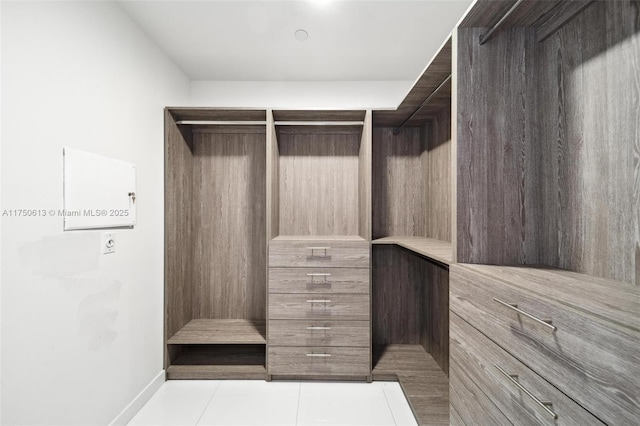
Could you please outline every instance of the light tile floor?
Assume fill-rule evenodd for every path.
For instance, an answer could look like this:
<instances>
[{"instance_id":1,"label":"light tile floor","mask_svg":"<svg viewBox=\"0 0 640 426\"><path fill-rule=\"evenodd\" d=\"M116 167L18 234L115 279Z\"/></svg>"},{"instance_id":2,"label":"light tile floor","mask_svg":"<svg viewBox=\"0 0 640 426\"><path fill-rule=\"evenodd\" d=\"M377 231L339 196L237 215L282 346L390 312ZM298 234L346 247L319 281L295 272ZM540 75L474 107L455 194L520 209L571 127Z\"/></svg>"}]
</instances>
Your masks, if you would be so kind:
<instances>
[{"instance_id":1,"label":"light tile floor","mask_svg":"<svg viewBox=\"0 0 640 426\"><path fill-rule=\"evenodd\" d=\"M375 425L417 425L406 399L398 383L390 382L356 383L312 382L221 381L173 380L165 383L128 425L152 425L156 426L171 425L306 425L340 426Z\"/></svg>"}]
</instances>

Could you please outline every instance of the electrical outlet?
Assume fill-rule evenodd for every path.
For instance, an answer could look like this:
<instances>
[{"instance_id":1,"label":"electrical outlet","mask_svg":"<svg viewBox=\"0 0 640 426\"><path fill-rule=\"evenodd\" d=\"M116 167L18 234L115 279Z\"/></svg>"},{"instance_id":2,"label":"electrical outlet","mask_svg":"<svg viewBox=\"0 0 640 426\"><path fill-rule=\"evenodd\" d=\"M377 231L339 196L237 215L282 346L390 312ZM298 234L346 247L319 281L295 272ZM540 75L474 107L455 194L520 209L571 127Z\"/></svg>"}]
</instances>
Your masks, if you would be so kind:
<instances>
[{"instance_id":1,"label":"electrical outlet","mask_svg":"<svg viewBox=\"0 0 640 426\"><path fill-rule=\"evenodd\" d=\"M116 245L115 233L104 233L102 236L102 253L105 254L115 253Z\"/></svg>"}]
</instances>

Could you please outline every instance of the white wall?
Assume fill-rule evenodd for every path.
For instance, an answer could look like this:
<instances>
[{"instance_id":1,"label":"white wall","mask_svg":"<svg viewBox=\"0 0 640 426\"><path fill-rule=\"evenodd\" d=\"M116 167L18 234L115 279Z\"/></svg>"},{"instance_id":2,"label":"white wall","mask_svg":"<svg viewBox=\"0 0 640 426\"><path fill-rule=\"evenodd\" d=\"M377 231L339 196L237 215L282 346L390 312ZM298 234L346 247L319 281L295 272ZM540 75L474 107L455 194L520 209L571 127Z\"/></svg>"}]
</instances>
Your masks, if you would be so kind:
<instances>
[{"instance_id":1,"label":"white wall","mask_svg":"<svg viewBox=\"0 0 640 426\"><path fill-rule=\"evenodd\" d=\"M311 109L315 108L324 109L395 109L404 98L414 83L413 81L283 81L279 82L269 81L192 81L191 88L190 103L195 106L230 107L255 107L281 109Z\"/></svg>"},{"instance_id":2,"label":"white wall","mask_svg":"<svg viewBox=\"0 0 640 426\"><path fill-rule=\"evenodd\" d=\"M138 224L133 230L117 229L117 253L100 255L100 231L62 232L62 217L2 217L2 424L107 424L162 370L163 292L163 106L188 103L189 81L148 39L113 2L27 2L2 2L2 53L1 209L62 209L62 147L67 146L137 163Z\"/></svg>"}]
</instances>

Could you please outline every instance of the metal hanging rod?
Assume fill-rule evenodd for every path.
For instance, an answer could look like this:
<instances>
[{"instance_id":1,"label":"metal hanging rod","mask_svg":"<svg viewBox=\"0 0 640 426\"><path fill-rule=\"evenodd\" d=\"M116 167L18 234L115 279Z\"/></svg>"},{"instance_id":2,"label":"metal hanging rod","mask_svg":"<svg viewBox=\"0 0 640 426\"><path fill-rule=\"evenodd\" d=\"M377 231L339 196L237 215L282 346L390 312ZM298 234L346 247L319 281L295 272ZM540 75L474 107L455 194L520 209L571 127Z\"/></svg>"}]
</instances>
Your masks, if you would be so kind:
<instances>
[{"instance_id":1,"label":"metal hanging rod","mask_svg":"<svg viewBox=\"0 0 640 426\"><path fill-rule=\"evenodd\" d=\"M364 121L276 121L273 123L277 126L360 126L364 125Z\"/></svg>"},{"instance_id":2,"label":"metal hanging rod","mask_svg":"<svg viewBox=\"0 0 640 426\"><path fill-rule=\"evenodd\" d=\"M525 0L518 0L503 16L500 20L489 29L485 34L480 36L479 44L482 45L486 43L492 35L506 20Z\"/></svg>"},{"instance_id":3,"label":"metal hanging rod","mask_svg":"<svg viewBox=\"0 0 640 426\"><path fill-rule=\"evenodd\" d=\"M247 126L266 125L266 121L226 121L204 120L180 120L175 122L176 124L189 125L216 125L239 126Z\"/></svg>"},{"instance_id":4,"label":"metal hanging rod","mask_svg":"<svg viewBox=\"0 0 640 426\"><path fill-rule=\"evenodd\" d=\"M450 74L423 102L418 107L408 118L404 120L402 124L397 128L393 130L393 134L396 135L405 127L410 120L414 118L423 107L437 94L439 90L447 84L451 79L452 75Z\"/></svg>"}]
</instances>

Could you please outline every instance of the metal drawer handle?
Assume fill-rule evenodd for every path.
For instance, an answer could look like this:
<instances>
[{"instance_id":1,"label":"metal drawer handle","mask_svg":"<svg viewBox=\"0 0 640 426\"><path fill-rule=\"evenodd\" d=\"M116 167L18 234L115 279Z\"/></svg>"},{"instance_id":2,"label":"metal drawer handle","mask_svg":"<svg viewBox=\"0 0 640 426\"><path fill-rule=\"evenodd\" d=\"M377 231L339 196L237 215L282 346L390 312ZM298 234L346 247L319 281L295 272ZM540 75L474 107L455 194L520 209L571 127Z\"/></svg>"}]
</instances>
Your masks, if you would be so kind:
<instances>
[{"instance_id":1,"label":"metal drawer handle","mask_svg":"<svg viewBox=\"0 0 640 426\"><path fill-rule=\"evenodd\" d=\"M307 273L306 275L310 277L327 277L331 276L331 273Z\"/></svg>"},{"instance_id":2,"label":"metal drawer handle","mask_svg":"<svg viewBox=\"0 0 640 426\"><path fill-rule=\"evenodd\" d=\"M331 357L331 354L323 353L307 353L306 356L309 357Z\"/></svg>"},{"instance_id":3,"label":"metal drawer handle","mask_svg":"<svg viewBox=\"0 0 640 426\"><path fill-rule=\"evenodd\" d=\"M305 302L310 303L331 303L331 300L325 299L312 299Z\"/></svg>"},{"instance_id":4,"label":"metal drawer handle","mask_svg":"<svg viewBox=\"0 0 640 426\"><path fill-rule=\"evenodd\" d=\"M520 384L516 379L518 375L509 374L496 364L493 366L498 369L500 373L504 375L511 382L534 401L534 402L548 413L553 419L557 419L558 415L548 407L554 405L550 402L540 400Z\"/></svg>"},{"instance_id":5,"label":"metal drawer handle","mask_svg":"<svg viewBox=\"0 0 640 426\"><path fill-rule=\"evenodd\" d=\"M517 304L513 304L505 302L493 296L494 301L508 308L513 310L522 315L547 327L553 331L553 332L557 331L557 327L553 325L551 320L544 320L536 317L518 308Z\"/></svg>"},{"instance_id":6,"label":"metal drawer handle","mask_svg":"<svg viewBox=\"0 0 640 426\"><path fill-rule=\"evenodd\" d=\"M331 330L331 327L319 326L310 326L305 328L308 330Z\"/></svg>"},{"instance_id":7,"label":"metal drawer handle","mask_svg":"<svg viewBox=\"0 0 640 426\"><path fill-rule=\"evenodd\" d=\"M324 251L324 257L327 257L327 251L331 249L331 247L319 246L315 246L317 247L306 247L308 248L306 249L311 251L311 256L315 256L314 252L317 251Z\"/></svg>"}]
</instances>

